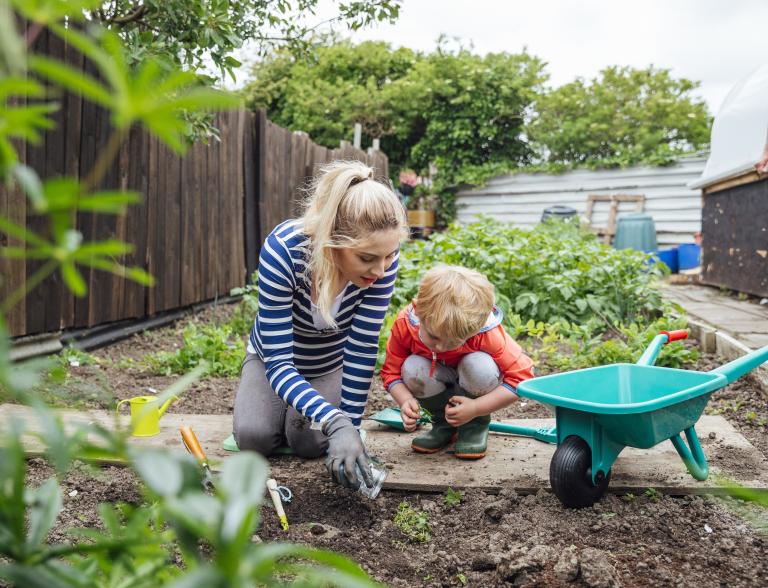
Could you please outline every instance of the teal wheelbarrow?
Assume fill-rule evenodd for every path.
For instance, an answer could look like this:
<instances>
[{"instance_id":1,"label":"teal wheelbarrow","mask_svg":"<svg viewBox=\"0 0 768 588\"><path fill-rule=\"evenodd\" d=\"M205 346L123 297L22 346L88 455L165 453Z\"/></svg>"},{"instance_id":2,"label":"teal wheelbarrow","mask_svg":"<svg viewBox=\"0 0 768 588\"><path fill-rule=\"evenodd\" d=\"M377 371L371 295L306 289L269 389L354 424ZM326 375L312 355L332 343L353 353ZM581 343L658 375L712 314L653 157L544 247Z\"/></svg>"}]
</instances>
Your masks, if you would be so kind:
<instances>
[{"instance_id":1,"label":"teal wheelbarrow","mask_svg":"<svg viewBox=\"0 0 768 588\"><path fill-rule=\"evenodd\" d=\"M636 364L616 364L539 377L520 383L516 392L520 395L555 407L557 447L550 464L550 481L553 491L564 506L575 508L589 506L600 500L609 485L612 465L625 447L648 448L669 439L681 457L690 474L699 481L708 477L708 465L694 428L713 392L724 387L768 360L768 345L709 372L703 372L657 367L653 365L662 347L669 342L687 338L688 331L661 332L655 337ZM688 444L680 436L684 434Z\"/></svg>"}]
</instances>

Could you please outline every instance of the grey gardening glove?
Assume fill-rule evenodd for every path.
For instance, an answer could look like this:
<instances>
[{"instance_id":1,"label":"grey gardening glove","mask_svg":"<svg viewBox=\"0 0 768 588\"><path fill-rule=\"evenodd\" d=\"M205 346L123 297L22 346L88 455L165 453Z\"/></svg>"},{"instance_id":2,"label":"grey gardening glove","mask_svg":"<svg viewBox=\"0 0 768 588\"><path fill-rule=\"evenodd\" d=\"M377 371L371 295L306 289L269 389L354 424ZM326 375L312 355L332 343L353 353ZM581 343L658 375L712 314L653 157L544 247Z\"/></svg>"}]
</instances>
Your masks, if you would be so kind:
<instances>
[{"instance_id":1,"label":"grey gardening glove","mask_svg":"<svg viewBox=\"0 0 768 588\"><path fill-rule=\"evenodd\" d=\"M369 461L362 440L358 431L347 417L340 415L323 425L323 432L328 436L329 444L326 460L326 468L335 482L356 490L360 484L355 466L357 464L363 474L364 482L368 487L372 487L374 483ZM340 474L343 465L344 476Z\"/></svg>"}]
</instances>

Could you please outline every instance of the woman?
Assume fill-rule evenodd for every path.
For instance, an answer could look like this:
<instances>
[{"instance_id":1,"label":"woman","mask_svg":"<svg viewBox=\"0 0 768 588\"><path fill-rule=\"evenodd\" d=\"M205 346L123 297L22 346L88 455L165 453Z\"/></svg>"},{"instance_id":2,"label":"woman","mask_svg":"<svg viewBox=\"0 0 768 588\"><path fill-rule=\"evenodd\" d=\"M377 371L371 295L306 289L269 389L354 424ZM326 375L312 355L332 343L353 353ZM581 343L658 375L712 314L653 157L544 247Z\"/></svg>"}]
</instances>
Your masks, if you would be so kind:
<instances>
[{"instance_id":1,"label":"woman","mask_svg":"<svg viewBox=\"0 0 768 588\"><path fill-rule=\"evenodd\" d=\"M358 464L368 487L372 485L368 460L358 431L367 399L378 349L378 338L396 278L399 243L408 234L404 209L391 189L373 179L373 169L358 162L335 162L323 168L315 182L301 219L284 221L269 234L261 250L258 273L259 309L251 334L234 408L234 435L240 449L255 450L267 457L286 441L296 455L311 458L327 453L326 466L335 481L352 487L360 485L354 466Z\"/></svg>"}]
</instances>

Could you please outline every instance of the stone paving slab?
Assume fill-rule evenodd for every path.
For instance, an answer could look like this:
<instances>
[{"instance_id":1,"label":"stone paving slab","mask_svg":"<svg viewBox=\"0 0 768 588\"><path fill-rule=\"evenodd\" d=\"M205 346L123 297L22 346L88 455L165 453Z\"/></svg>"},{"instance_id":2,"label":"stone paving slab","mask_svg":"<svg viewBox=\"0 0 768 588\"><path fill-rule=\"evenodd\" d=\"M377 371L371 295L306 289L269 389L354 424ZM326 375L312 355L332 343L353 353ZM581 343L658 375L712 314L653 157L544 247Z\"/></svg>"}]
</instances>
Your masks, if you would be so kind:
<instances>
[{"instance_id":1,"label":"stone paving slab","mask_svg":"<svg viewBox=\"0 0 768 588\"><path fill-rule=\"evenodd\" d=\"M475 462L458 460L447 451L432 455L415 454L409 447L413 434L398 432L372 421L366 421L364 427L367 433L366 444L371 452L381 458L391 471L384 488L425 491L444 491L447 487L460 488L475 487L493 491L511 485L521 492L534 492L542 488L549 488L548 473L554 446L523 437L491 434L488 457ZM720 490L712 477L704 482L698 482L689 475L671 443L665 442L647 450L627 448L614 464L610 491L620 493L631 492L638 494L650 486L669 494L716 493ZM703 416L697 425L697 430L712 473L726 476L749 488L768 489L768 460L721 416ZM222 449L222 441L231 433L231 415L192 415L168 413L162 417L160 434L154 437L132 438L131 442L140 446L161 446L184 452L178 428L185 425L192 426L212 463L232 455ZM9 430L9 419L14 417L26 421L31 432L40 428L31 410L21 406L7 404L0 406L0 432ZM70 426L80 423L97 422L113 427L115 423L113 415L104 411L61 411L65 423ZM518 426L539 427L554 425L553 419L518 419L505 421ZM23 441L30 453L39 453L43 448L39 440L27 433ZM322 468L322 460L314 460L306 465L313 470Z\"/></svg>"},{"instance_id":2,"label":"stone paving slab","mask_svg":"<svg viewBox=\"0 0 768 588\"><path fill-rule=\"evenodd\" d=\"M768 307L748 301L741 301L723 294L716 288L697 285L665 285L662 290L667 298L681 305L688 314L703 321L719 330L724 331L753 349L768 345Z\"/></svg>"}]
</instances>

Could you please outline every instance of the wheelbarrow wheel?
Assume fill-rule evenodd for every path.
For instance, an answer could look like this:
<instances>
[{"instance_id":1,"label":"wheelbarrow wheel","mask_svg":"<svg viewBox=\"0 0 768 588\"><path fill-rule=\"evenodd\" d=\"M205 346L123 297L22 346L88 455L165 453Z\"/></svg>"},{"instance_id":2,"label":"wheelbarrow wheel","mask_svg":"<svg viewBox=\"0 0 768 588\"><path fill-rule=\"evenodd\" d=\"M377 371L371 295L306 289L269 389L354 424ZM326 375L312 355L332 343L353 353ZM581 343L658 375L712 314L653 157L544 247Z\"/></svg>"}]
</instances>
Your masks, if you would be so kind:
<instances>
[{"instance_id":1,"label":"wheelbarrow wheel","mask_svg":"<svg viewBox=\"0 0 768 588\"><path fill-rule=\"evenodd\" d=\"M601 478L596 486L592 482L591 459L591 450L588 444L581 438L577 436L570 436L556 449L550 464L550 483L555 494L564 506L571 508L578 508L591 506L603 496L609 484L611 475L610 471Z\"/></svg>"}]
</instances>

